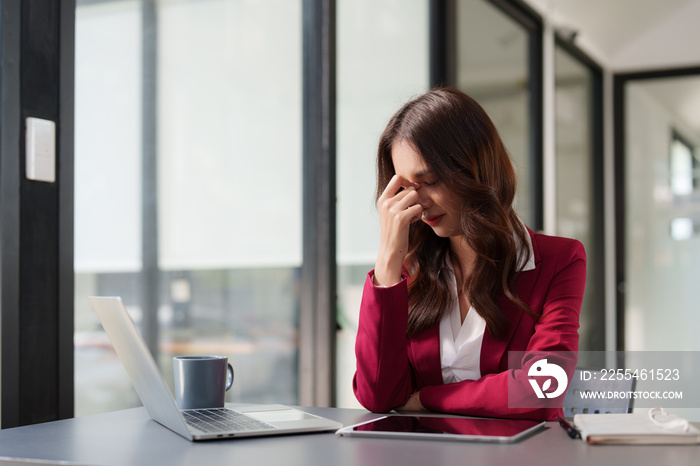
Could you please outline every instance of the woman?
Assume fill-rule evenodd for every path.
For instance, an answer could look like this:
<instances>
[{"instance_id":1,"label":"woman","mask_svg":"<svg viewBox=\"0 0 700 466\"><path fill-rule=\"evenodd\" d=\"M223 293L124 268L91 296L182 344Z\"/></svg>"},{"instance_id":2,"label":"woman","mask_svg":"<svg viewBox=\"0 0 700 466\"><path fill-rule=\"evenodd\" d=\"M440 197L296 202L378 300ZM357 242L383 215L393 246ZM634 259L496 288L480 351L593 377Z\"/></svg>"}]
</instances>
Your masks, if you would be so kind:
<instances>
[{"instance_id":1,"label":"woman","mask_svg":"<svg viewBox=\"0 0 700 466\"><path fill-rule=\"evenodd\" d=\"M537 352L556 360L570 378L575 367L578 344L578 320L585 282L585 252L579 241L536 234L524 226L512 208L517 184L510 158L491 120L473 99L454 89L436 88L406 103L391 119L379 140L377 205L380 219L380 244L375 269L369 273L364 287L356 345L357 367L354 382L355 397L368 409L379 413L395 409L418 411L424 410L481 416L554 420L561 412L561 399L524 407L514 401L534 394L528 368L540 358L525 356L517 369L509 369L508 354L515 351Z\"/></svg>"}]
</instances>

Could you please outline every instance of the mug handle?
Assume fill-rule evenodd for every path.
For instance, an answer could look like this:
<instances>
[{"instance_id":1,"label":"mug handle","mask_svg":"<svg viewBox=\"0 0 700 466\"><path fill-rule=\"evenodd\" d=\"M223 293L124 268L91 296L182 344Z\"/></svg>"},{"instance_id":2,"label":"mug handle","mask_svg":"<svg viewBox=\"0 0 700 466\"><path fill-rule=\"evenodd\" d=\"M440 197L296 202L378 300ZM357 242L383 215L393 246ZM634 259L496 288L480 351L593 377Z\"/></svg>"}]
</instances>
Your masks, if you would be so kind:
<instances>
[{"instance_id":1,"label":"mug handle","mask_svg":"<svg viewBox=\"0 0 700 466\"><path fill-rule=\"evenodd\" d=\"M227 391L232 387L234 379L234 372L232 367L230 363L228 363L227 366L227 372L226 391Z\"/></svg>"}]
</instances>

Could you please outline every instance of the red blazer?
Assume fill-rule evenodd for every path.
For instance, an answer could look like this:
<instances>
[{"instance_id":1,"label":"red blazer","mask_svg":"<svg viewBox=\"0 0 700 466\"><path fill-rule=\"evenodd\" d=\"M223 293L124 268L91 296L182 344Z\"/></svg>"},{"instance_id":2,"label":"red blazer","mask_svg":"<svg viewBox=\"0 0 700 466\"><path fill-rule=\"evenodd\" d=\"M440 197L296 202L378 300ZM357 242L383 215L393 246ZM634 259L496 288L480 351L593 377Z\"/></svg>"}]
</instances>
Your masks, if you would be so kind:
<instances>
[{"instance_id":1,"label":"red blazer","mask_svg":"<svg viewBox=\"0 0 700 466\"><path fill-rule=\"evenodd\" d=\"M424 407L431 411L480 416L553 420L562 413L563 394L556 408L508 408L508 378L528 393L533 394L525 369L508 370L508 351L572 352L573 358L564 368L570 380L575 369L578 340L579 314L585 286L586 262L584 247L575 240L536 234L528 230L531 236L536 268L521 273L516 283L516 292L536 316L530 316L502 295L499 306L512 323L505 341L496 341L486 329L482 342L480 361L481 379L443 384L440 356L439 323L410 339L406 337L408 306L407 279L389 288L374 287L369 273L364 287L356 346L357 368L353 383L355 395L361 404L370 411L383 412L402 406L415 391L420 390L420 400Z\"/></svg>"}]
</instances>

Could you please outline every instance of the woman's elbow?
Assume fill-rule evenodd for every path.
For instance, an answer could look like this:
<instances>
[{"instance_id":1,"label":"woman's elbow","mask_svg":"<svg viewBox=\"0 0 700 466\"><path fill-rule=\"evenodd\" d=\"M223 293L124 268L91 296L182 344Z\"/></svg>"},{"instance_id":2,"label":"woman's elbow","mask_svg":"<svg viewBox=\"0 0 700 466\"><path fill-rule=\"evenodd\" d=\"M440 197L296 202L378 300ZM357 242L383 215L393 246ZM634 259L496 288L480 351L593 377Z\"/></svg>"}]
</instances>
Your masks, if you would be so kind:
<instances>
[{"instance_id":1,"label":"woman's elbow","mask_svg":"<svg viewBox=\"0 0 700 466\"><path fill-rule=\"evenodd\" d=\"M386 413L399 406L394 404L389 400L382 399L375 394L361 390L355 389L355 396L359 403L366 409L374 413Z\"/></svg>"},{"instance_id":2,"label":"woman's elbow","mask_svg":"<svg viewBox=\"0 0 700 466\"><path fill-rule=\"evenodd\" d=\"M384 403L380 403L375 400L369 400L367 402L357 399L364 408L373 413L387 413L395 409L388 404Z\"/></svg>"},{"instance_id":3,"label":"woman's elbow","mask_svg":"<svg viewBox=\"0 0 700 466\"><path fill-rule=\"evenodd\" d=\"M357 375L353 383L353 390L356 398L361 405L366 409L374 413L386 413L396 408L402 404L398 403L390 397L382 396L382 393L378 390L374 390L357 382Z\"/></svg>"}]
</instances>

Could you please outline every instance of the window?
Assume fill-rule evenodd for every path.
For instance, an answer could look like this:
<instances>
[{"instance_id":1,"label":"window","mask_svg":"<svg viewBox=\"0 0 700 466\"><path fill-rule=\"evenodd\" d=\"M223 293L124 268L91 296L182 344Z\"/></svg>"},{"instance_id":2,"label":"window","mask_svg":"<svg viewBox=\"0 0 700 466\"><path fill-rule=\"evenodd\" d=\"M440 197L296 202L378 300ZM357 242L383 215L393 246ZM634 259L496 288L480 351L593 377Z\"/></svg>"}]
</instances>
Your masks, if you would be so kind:
<instances>
[{"instance_id":1,"label":"window","mask_svg":"<svg viewBox=\"0 0 700 466\"><path fill-rule=\"evenodd\" d=\"M680 204L693 203L691 196L695 196L699 185L700 173L700 165L696 153L688 140L680 136L678 132L673 131L671 140L670 153L670 188L673 195L680 198L675 201ZM672 239L680 241L687 240L700 233L700 216L696 220L690 217L676 217L671 219L670 230ZM681 214L687 215L688 211Z\"/></svg>"},{"instance_id":2,"label":"window","mask_svg":"<svg viewBox=\"0 0 700 466\"><path fill-rule=\"evenodd\" d=\"M595 351L605 349L604 274L603 202L602 151L602 117L600 110L602 103L600 71L578 57L567 43L560 43L555 46L555 159L556 181L556 234L580 240L585 247L587 259L586 291L584 295L580 316L580 351Z\"/></svg>"},{"instance_id":3,"label":"window","mask_svg":"<svg viewBox=\"0 0 700 466\"><path fill-rule=\"evenodd\" d=\"M359 406L352 392L352 378L355 369L354 348L362 289L367 273L374 267L379 240L378 216L374 201L376 185L376 156L379 137L390 117L408 99L427 90L429 77L428 36L428 2L424 0L339 0L337 4L337 190L338 196L337 211L338 317L339 330L337 334L337 405L343 407Z\"/></svg>"},{"instance_id":4,"label":"window","mask_svg":"<svg viewBox=\"0 0 700 466\"><path fill-rule=\"evenodd\" d=\"M456 8L456 87L473 97L487 112L496 126L512 158L518 179L515 207L519 215L528 226L536 230L540 229L541 203L539 191L541 187L540 178L541 151L536 148L540 142L539 129L542 115L536 115L536 110L540 108L539 95L533 92L541 83L531 77L537 72L536 57L532 55L533 45L539 37L533 31L533 26L516 20L487 0L457 0Z\"/></svg>"},{"instance_id":5,"label":"window","mask_svg":"<svg viewBox=\"0 0 700 466\"><path fill-rule=\"evenodd\" d=\"M120 295L151 346L167 382L171 384L173 355L212 353L228 355L236 371L236 381L227 401L296 403L298 399L298 284L301 261L301 39L301 1L271 0L262 3L252 0L78 1L76 13L75 298L76 416L138 405L138 399L88 304L87 295ZM148 162L157 168L151 175L144 167ZM155 92L143 91L150 84Z\"/></svg>"},{"instance_id":6,"label":"window","mask_svg":"<svg viewBox=\"0 0 700 466\"><path fill-rule=\"evenodd\" d=\"M700 219L700 193L694 189L693 158L692 147L700 144L700 135L691 114L684 112L688 96L700 92L700 78L696 69L689 72L644 73L618 76L616 84L619 94L624 98L617 109L621 122L619 136L624 144L617 154L619 166L624 169L622 183L624 198L618 210L623 221L618 244L625 256L619 264L621 306L618 311L624 325L621 331L624 345L621 349L628 351L697 351L700 347L694 331L700 323L697 312L697 278L700 274L700 235L697 230Z\"/></svg>"}]
</instances>

